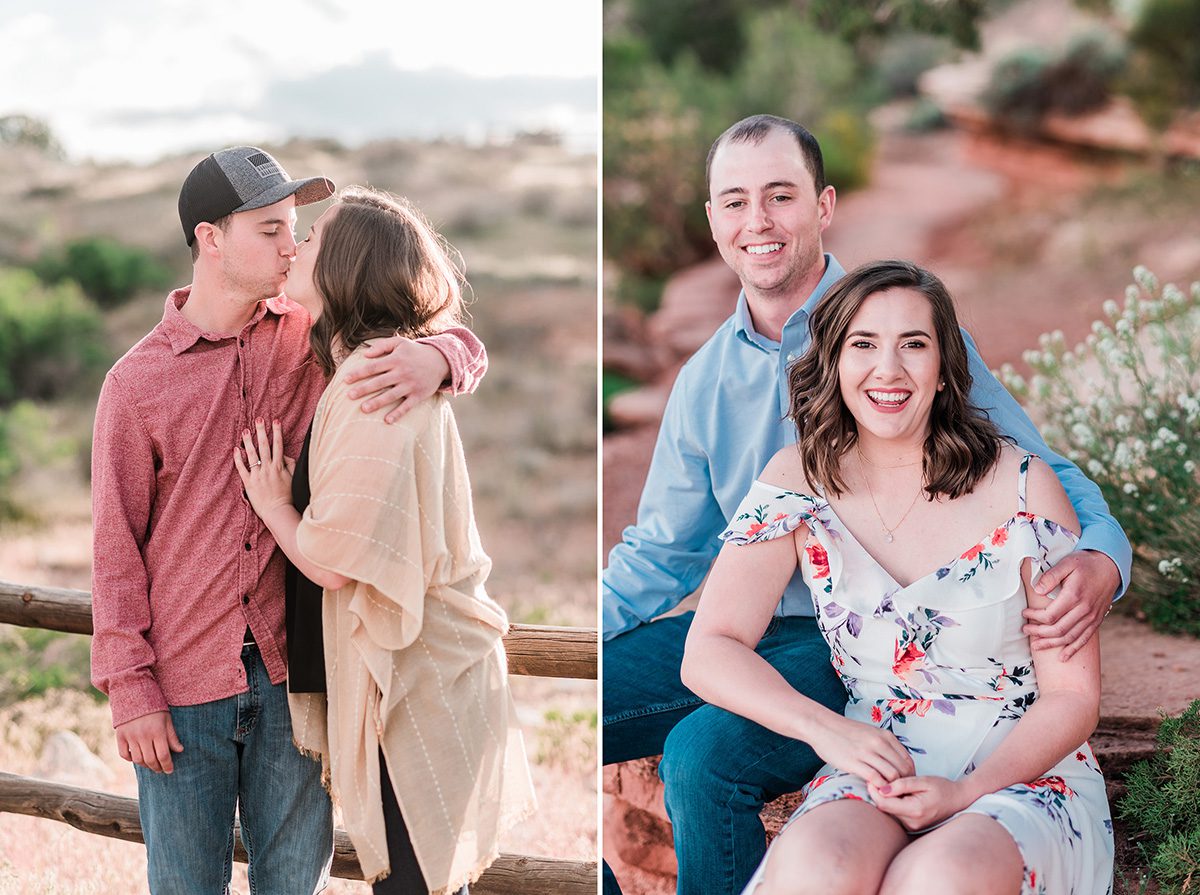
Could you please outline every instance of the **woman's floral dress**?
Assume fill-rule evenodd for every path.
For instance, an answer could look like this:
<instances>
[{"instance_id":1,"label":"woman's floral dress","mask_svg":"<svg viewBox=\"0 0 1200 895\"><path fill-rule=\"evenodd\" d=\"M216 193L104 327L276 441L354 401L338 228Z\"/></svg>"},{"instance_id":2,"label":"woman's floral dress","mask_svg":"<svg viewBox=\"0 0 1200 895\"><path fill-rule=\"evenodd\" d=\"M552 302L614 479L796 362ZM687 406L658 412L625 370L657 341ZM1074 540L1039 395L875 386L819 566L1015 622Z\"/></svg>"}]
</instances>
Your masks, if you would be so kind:
<instances>
[{"instance_id":1,"label":"woman's floral dress","mask_svg":"<svg viewBox=\"0 0 1200 895\"><path fill-rule=\"evenodd\" d=\"M1002 741L1037 697L1038 690L1022 613L1027 604L1020 573L1024 558L1032 558L1032 580L1075 548L1077 536L1052 521L1024 511L1028 455L1020 465L1017 513L957 558L903 588L862 548L824 500L755 481L722 539L742 546L784 536L807 524L811 531L800 566L815 603L817 622L832 651L832 662L849 694L846 717L889 730L909 750L918 774L957 779L972 772ZM1025 862L1023 895L1106 895L1111 889L1114 844L1103 776L1089 747L1085 742L1040 778L986 795L964 810L993 817L1012 835ZM871 801L864 780L827 765L802 789L802 802L792 819L820 805L843 798ZM745 891L755 888L762 874L761 866Z\"/></svg>"}]
</instances>

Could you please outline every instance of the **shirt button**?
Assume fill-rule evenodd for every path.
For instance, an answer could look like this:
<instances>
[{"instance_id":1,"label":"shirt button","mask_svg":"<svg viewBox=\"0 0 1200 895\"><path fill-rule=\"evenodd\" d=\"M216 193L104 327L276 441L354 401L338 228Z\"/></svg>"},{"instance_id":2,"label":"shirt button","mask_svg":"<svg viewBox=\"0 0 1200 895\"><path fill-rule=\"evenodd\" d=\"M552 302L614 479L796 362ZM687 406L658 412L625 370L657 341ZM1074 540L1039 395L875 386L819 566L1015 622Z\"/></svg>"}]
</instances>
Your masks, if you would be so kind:
<instances>
[{"instance_id":1,"label":"shirt button","mask_svg":"<svg viewBox=\"0 0 1200 895\"><path fill-rule=\"evenodd\" d=\"M252 545L249 541L244 544L244 548L247 552L252 550Z\"/></svg>"},{"instance_id":2,"label":"shirt button","mask_svg":"<svg viewBox=\"0 0 1200 895\"><path fill-rule=\"evenodd\" d=\"M786 359L789 363L794 361L796 359L796 355L794 352L790 352L786 355Z\"/></svg>"},{"instance_id":3,"label":"shirt button","mask_svg":"<svg viewBox=\"0 0 1200 895\"><path fill-rule=\"evenodd\" d=\"M243 605L248 605L250 601L250 597L248 594L244 594L242 598Z\"/></svg>"}]
</instances>

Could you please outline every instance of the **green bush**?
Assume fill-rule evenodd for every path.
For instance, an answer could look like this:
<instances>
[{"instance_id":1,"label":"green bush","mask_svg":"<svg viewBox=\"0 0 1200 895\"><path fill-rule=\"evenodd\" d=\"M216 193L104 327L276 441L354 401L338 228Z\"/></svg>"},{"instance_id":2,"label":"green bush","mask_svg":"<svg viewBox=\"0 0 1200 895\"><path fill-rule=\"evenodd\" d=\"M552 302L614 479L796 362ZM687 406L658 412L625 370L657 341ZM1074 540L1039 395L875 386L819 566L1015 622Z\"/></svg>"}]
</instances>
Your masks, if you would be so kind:
<instances>
[{"instance_id":1,"label":"green bush","mask_svg":"<svg viewBox=\"0 0 1200 895\"><path fill-rule=\"evenodd\" d=\"M1143 116L1155 127L1164 128L1180 108L1194 108L1200 105L1200 42L1196 39L1200 31L1200 0L1146 0L1141 5L1137 20L1128 37L1134 51L1129 72L1122 87L1134 100Z\"/></svg>"},{"instance_id":2,"label":"green bush","mask_svg":"<svg viewBox=\"0 0 1200 895\"><path fill-rule=\"evenodd\" d=\"M1192 284L1189 295L1171 284L1161 287L1150 272L1140 267L1133 272L1137 285L1128 287L1124 309L1112 301L1105 302L1106 321L1096 321L1086 342L1070 351L1059 332L1041 336L1040 349L1024 355L1035 375L1028 384L1007 365L1000 374L1016 396L1029 398L1045 420L1043 431L1049 444L1080 465L1099 486L1115 518L1120 522L1134 547L1134 584L1126 601L1143 610L1156 629L1200 635L1200 282Z\"/></svg>"},{"instance_id":3,"label":"green bush","mask_svg":"<svg viewBox=\"0 0 1200 895\"><path fill-rule=\"evenodd\" d=\"M903 33L894 36L880 48L875 65L875 74L879 81L883 94L888 98L916 96L918 79L924 72L952 58L953 46L948 40L927 34L915 33Z\"/></svg>"},{"instance_id":4,"label":"green bush","mask_svg":"<svg viewBox=\"0 0 1200 895\"><path fill-rule=\"evenodd\" d=\"M142 289L163 289L171 283L171 273L147 252L139 248L127 246L106 238L96 237L72 241L61 250L46 252L34 265L35 272L46 282L52 284L71 279L78 283L87 295L103 307L112 307L122 304Z\"/></svg>"},{"instance_id":5,"label":"green bush","mask_svg":"<svg viewBox=\"0 0 1200 895\"><path fill-rule=\"evenodd\" d=\"M1195 883L1200 880L1200 700L1196 700L1180 716L1163 718L1157 737L1157 750L1153 757L1134 766L1126 777L1127 794L1119 806L1120 815L1140 839L1139 846L1163 895L1178 895L1195 890Z\"/></svg>"},{"instance_id":6,"label":"green bush","mask_svg":"<svg viewBox=\"0 0 1200 895\"><path fill-rule=\"evenodd\" d=\"M104 697L90 685L90 640L86 636L28 628L5 627L0 627L0 709L53 689L64 688L85 691L98 701Z\"/></svg>"},{"instance_id":7,"label":"green bush","mask_svg":"<svg viewBox=\"0 0 1200 895\"><path fill-rule=\"evenodd\" d=\"M904 125L905 129L913 133L924 133L939 130L948 126L948 119L939 105L935 102L927 98L919 98L912 106L909 112Z\"/></svg>"},{"instance_id":8,"label":"green bush","mask_svg":"<svg viewBox=\"0 0 1200 895\"><path fill-rule=\"evenodd\" d=\"M0 409L19 399L50 400L73 391L93 391L100 376L111 360L105 341L101 314L72 282L47 287L30 271L0 268Z\"/></svg>"},{"instance_id":9,"label":"green bush","mask_svg":"<svg viewBox=\"0 0 1200 895\"><path fill-rule=\"evenodd\" d=\"M1124 49L1115 39L1102 32L1091 32L1076 36L1062 51L1052 52L1036 47L1023 48L998 61L981 99L990 114L1002 122L1021 130L1033 130L1046 114L1053 112L1077 115L1099 108L1111 97L1116 78L1124 68L1126 57Z\"/></svg>"},{"instance_id":10,"label":"green bush","mask_svg":"<svg viewBox=\"0 0 1200 895\"><path fill-rule=\"evenodd\" d=\"M615 426L609 416L609 407L612 400L618 395L641 387L639 382L626 376L605 369L602 373L602 394L603 426L605 433L614 430Z\"/></svg>"}]
</instances>

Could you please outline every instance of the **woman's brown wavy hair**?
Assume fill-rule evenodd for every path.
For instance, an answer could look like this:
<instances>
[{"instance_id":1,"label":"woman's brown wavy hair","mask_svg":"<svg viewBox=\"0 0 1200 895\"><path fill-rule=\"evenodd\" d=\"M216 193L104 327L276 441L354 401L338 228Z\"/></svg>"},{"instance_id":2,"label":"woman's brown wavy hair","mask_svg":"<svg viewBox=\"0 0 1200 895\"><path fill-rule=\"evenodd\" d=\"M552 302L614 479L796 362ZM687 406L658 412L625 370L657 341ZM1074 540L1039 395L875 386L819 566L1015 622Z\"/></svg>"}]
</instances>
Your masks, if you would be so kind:
<instances>
[{"instance_id":1,"label":"woman's brown wavy hair","mask_svg":"<svg viewBox=\"0 0 1200 895\"><path fill-rule=\"evenodd\" d=\"M323 300L324 310L311 329L310 342L319 365L330 378L339 360L370 339L398 334L411 338L429 336L459 322L463 315L463 290L466 285L455 252L412 204L405 199L366 187L351 186L338 193L337 213L325 224L313 270L314 283Z\"/></svg>"},{"instance_id":2,"label":"woman's brown wavy hair","mask_svg":"<svg viewBox=\"0 0 1200 895\"><path fill-rule=\"evenodd\" d=\"M842 399L838 370L839 358L853 318L867 298L882 291L899 288L916 290L929 300L940 357L940 377L945 386L935 394L930 413L930 430L924 445L923 472L928 499L944 494L951 499L970 492L999 459L1001 435L993 422L968 399L972 382L964 338L960 331L952 299L938 276L907 261L890 260L867 263L844 275L823 298L811 316L811 348L788 370L790 402L788 417L797 425L797 447L805 476L811 484L839 497L847 488L841 473L841 458L858 443L857 423Z\"/></svg>"}]
</instances>

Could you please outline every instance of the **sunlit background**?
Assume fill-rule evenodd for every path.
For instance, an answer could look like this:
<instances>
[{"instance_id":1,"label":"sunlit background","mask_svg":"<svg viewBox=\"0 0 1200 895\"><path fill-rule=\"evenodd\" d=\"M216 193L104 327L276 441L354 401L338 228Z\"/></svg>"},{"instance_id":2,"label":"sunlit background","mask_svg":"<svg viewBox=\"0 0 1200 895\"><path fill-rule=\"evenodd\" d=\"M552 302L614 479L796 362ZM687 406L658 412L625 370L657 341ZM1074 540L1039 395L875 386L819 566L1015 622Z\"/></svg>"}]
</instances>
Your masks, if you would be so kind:
<instances>
[{"instance_id":1,"label":"sunlit background","mask_svg":"<svg viewBox=\"0 0 1200 895\"><path fill-rule=\"evenodd\" d=\"M0 114L25 113L46 120L70 156L149 161L166 152L246 142L274 142L293 136L336 136L350 146L381 137L457 137L477 142L533 130L554 130L578 151L594 151L597 134L596 94L599 65L597 3L538 0L365 3L352 0L303 0L286 4L211 0L131 0L114 5L83 0L5 0L0 6Z\"/></svg>"}]
</instances>

